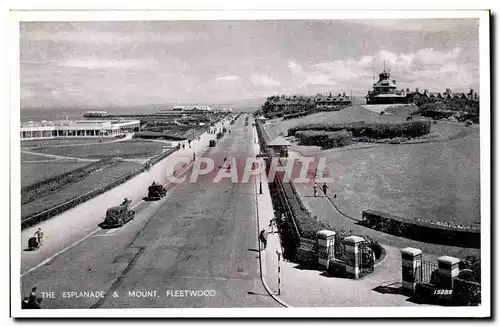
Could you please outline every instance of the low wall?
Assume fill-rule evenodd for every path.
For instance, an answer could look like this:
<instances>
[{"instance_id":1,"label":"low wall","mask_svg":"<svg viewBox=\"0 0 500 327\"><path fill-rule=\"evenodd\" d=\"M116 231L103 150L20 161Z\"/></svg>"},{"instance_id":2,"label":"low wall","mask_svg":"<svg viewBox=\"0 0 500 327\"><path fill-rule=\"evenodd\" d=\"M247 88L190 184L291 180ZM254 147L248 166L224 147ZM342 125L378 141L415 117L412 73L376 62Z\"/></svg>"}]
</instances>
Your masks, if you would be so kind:
<instances>
[{"instance_id":1,"label":"low wall","mask_svg":"<svg viewBox=\"0 0 500 327\"><path fill-rule=\"evenodd\" d=\"M367 210L362 213L363 220L362 224L371 228L394 235L425 242L464 247L480 248L480 230L473 227L449 226L439 222L434 222L414 219L410 219L382 212L371 210Z\"/></svg>"}]
</instances>

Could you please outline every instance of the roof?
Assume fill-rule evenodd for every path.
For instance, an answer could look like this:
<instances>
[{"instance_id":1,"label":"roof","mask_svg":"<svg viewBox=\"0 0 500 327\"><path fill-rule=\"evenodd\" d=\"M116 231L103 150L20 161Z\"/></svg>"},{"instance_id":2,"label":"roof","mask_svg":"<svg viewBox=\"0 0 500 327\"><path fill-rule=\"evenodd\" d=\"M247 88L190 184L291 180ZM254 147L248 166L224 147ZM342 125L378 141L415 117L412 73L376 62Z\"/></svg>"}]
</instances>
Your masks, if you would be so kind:
<instances>
[{"instance_id":1,"label":"roof","mask_svg":"<svg viewBox=\"0 0 500 327\"><path fill-rule=\"evenodd\" d=\"M275 139L267 144L269 146L291 146L291 143L284 139L284 138L280 136Z\"/></svg>"},{"instance_id":2,"label":"roof","mask_svg":"<svg viewBox=\"0 0 500 327\"><path fill-rule=\"evenodd\" d=\"M374 84L374 87L388 87L395 88L396 86L396 84L389 80L382 80Z\"/></svg>"},{"instance_id":3,"label":"roof","mask_svg":"<svg viewBox=\"0 0 500 327\"><path fill-rule=\"evenodd\" d=\"M262 115L256 119L260 120L264 120L267 118Z\"/></svg>"},{"instance_id":4,"label":"roof","mask_svg":"<svg viewBox=\"0 0 500 327\"><path fill-rule=\"evenodd\" d=\"M374 97L377 97L383 98L388 97L406 97L405 95L391 94L379 94Z\"/></svg>"}]
</instances>

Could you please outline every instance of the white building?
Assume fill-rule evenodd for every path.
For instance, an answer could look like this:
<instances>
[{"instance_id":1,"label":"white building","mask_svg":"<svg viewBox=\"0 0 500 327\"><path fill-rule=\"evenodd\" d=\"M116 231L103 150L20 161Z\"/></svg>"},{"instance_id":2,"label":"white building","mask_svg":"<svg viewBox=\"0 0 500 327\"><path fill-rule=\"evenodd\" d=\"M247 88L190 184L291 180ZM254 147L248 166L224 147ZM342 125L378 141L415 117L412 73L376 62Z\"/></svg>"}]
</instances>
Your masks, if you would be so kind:
<instances>
[{"instance_id":1,"label":"white building","mask_svg":"<svg viewBox=\"0 0 500 327\"><path fill-rule=\"evenodd\" d=\"M174 106L172 110L175 111L191 111L195 110L204 111L213 111L213 109L211 106L207 105L188 105L186 106ZM160 112L164 111L166 110L160 110Z\"/></svg>"},{"instance_id":2,"label":"white building","mask_svg":"<svg viewBox=\"0 0 500 327\"><path fill-rule=\"evenodd\" d=\"M22 124L20 130L20 140L47 139L53 138L84 137L113 137L124 134L128 131L132 131L135 127L140 127L140 120L119 121L101 120L91 120L87 121L65 121L61 122L43 121L40 123L29 122L28 124Z\"/></svg>"}]
</instances>

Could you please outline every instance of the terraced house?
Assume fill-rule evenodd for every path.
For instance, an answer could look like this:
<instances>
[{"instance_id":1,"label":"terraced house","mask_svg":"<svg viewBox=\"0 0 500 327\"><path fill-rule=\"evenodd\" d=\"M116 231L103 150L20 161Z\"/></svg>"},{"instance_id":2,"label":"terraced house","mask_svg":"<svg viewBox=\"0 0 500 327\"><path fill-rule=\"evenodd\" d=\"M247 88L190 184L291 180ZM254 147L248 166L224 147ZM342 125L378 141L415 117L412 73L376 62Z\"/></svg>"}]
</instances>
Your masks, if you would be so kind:
<instances>
[{"instance_id":1,"label":"terraced house","mask_svg":"<svg viewBox=\"0 0 500 327\"><path fill-rule=\"evenodd\" d=\"M318 109L331 109L333 110L339 107L344 106L351 105L351 98L345 93L335 96L331 93L327 95L319 94L315 96L304 96L298 95L288 96L282 95L269 97L263 106L264 112L277 112L292 113L305 110Z\"/></svg>"}]
</instances>

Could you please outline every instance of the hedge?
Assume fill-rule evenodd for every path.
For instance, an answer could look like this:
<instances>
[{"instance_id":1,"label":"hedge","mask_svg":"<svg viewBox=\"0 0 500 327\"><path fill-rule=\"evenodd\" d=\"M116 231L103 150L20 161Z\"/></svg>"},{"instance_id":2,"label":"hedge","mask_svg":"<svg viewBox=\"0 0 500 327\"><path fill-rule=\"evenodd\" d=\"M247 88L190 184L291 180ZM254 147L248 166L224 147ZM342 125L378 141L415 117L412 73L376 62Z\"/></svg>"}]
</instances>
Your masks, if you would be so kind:
<instances>
[{"instance_id":1,"label":"hedge","mask_svg":"<svg viewBox=\"0 0 500 327\"><path fill-rule=\"evenodd\" d=\"M362 212L363 224L371 228L395 235L415 240L438 244L442 244L465 247L480 248L480 230L474 226L454 225L440 222L436 222L420 219L411 219L373 210L366 210Z\"/></svg>"},{"instance_id":2,"label":"hedge","mask_svg":"<svg viewBox=\"0 0 500 327\"><path fill-rule=\"evenodd\" d=\"M104 167L119 163L111 157L106 158L89 164L74 170L41 181L30 185L21 190L21 204L23 205L33 201L35 199L59 190L69 184L75 183L83 179L92 173Z\"/></svg>"},{"instance_id":3,"label":"hedge","mask_svg":"<svg viewBox=\"0 0 500 327\"><path fill-rule=\"evenodd\" d=\"M433 110L424 110L426 111L422 111L421 115L427 117L435 119L441 119L448 118L452 116L458 112L453 111L449 111Z\"/></svg>"},{"instance_id":4,"label":"hedge","mask_svg":"<svg viewBox=\"0 0 500 327\"><path fill-rule=\"evenodd\" d=\"M322 123L301 124L287 130L288 136L294 136L297 131L315 130L318 131L336 131L347 130L349 131L354 128L362 127L366 123L363 121L357 121L359 122L339 123L328 123L330 124Z\"/></svg>"},{"instance_id":5,"label":"hedge","mask_svg":"<svg viewBox=\"0 0 500 327\"><path fill-rule=\"evenodd\" d=\"M288 136L294 136L297 131L305 130L328 131L338 131L345 130L351 132L353 137L368 137L376 139L385 139L399 137L419 137L430 133L431 127L431 123L427 121L411 121L391 124L387 123L356 122L348 123L324 123L299 125L288 130Z\"/></svg>"},{"instance_id":6,"label":"hedge","mask_svg":"<svg viewBox=\"0 0 500 327\"><path fill-rule=\"evenodd\" d=\"M315 146L320 146L324 149L334 148L346 146L352 144L352 133L343 131L335 132L313 131L298 131L295 135L300 141L300 145Z\"/></svg>"},{"instance_id":7,"label":"hedge","mask_svg":"<svg viewBox=\"0 0 500 327\"><path fill-rule=\"evenodd\" d=\"M121 176L112 182L97 189L72 199L45 211L33 214L25 218L21 222L21 230L51 218L82 203L83 203L127 181L146 170L149 165L153 165L162 160L177 150L175 148L167 151L150 160L135 170L127 174Z\"/></svg>"},{"instance_id":8,"label":"hedge","mask_svg":"<svg viewBox=\"0 0 500 327\"><path fill-rule=\"evenodd\" d=\"M312 110L305 111L289 114L287 114L283 116L283 120L285 120L297 118L302 117L319 112L319 110L317 109L310 109Z\"/></svg>"}]
</instances>

